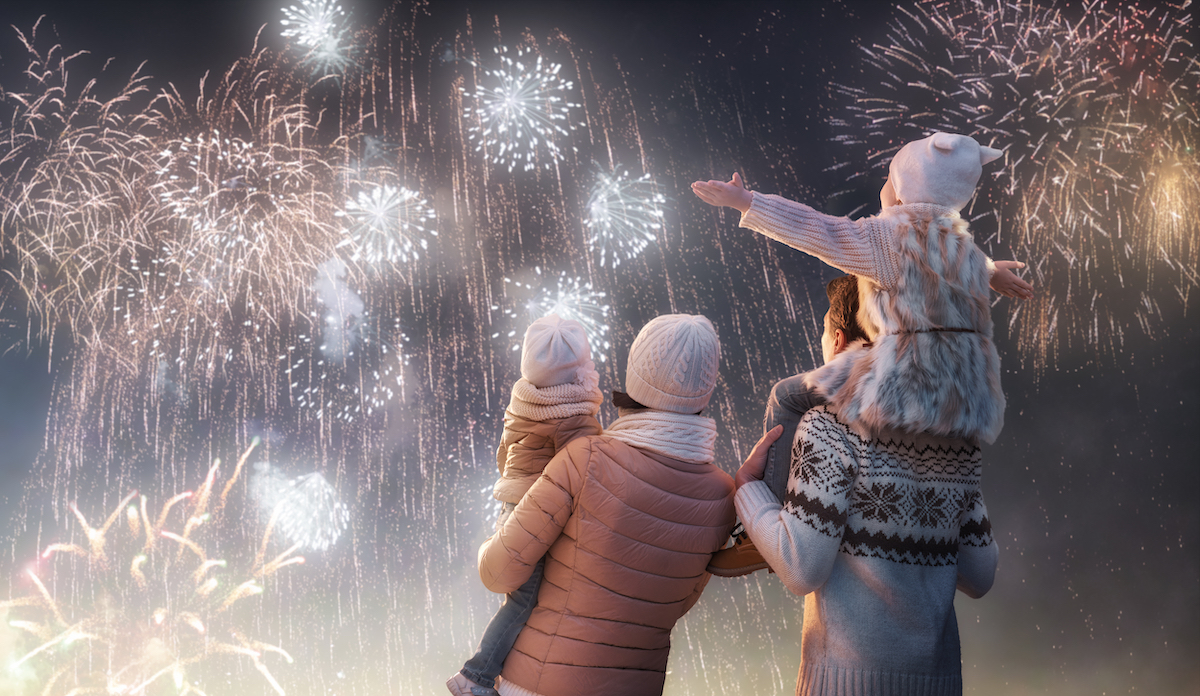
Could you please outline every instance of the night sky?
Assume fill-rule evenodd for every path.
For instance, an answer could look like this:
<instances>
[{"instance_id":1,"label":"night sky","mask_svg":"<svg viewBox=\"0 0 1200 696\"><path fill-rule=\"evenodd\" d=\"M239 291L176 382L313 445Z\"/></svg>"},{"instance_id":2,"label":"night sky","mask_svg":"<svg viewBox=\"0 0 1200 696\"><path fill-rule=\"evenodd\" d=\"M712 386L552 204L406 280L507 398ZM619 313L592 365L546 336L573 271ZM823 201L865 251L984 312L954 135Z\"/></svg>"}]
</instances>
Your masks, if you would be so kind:
<instances>
[{"instance_id":1,"label":"night sky","mask_svg":"<svg viewBox=\"0 0 1200 696\"><path fill-rule=\"evenodd\" d=\"M627 346L641 323L668 310L705 313L717 324L725 350L717 418L723 467L732 473L755 439L763 398L773 381L814 365L826 282L838 272L735 226L737 219L708 211L685 187L692 179L725 178L740 170L750 186L842 215L876 200L869 186L846 187L837 164L856 151L834 141L847 104L828 85L863 81L859 46L881 40L895 10L889 2L843 2L804 12L785 3L465 2L454 0L420 7L411 51L432 84L461 67L437 60L471 21L481 58L496 26L508 41L528 32L548 53L560 32L589 63L597 91L626 89L642 126L652 172L659 163L670 207L679 263L666 290L652 259L618 283L599 271L614 306L601 388L618 386ZM980 601L957 599L967 694L1200 694L1200 358L1200 320L1168 280L1148 280L1160 314L1148 328L1127 328L1102 351L1076 335L1044 363L1023 354L1007 324L1009 299L993 308L1008 401L1004 433L985 451L984 490L1001 555L995 588ZM331 575L280 605L302 614L305 597L318 615L341 615L343 601L371 620L327 635L343 643L310 660L302 648L305 623L272 622L264 631L286 638L298 665L271 668L290 693L412 693L434 691L468 656L496 602L475 578L474 551L486 533L494 446L505 392L517 370L513 354L483 338L458 339L455 332L487 334L483 300L439 299L439 295L480 293L475 279L456 286L455 257L421 276L420 297L397 313L415 338L408 401L358 437L380 451L360 457L321 450L316 462L351 503L354 544L298 570ZM31 2L5 8L0 36L0 86L19 85L27 57L9 24L25 32L43 14L43 31L68 51L90 50L78 72L94 76L106 57L113 87L144 61L155 91L172 82L188 101L205 72L220 73L250 50L256 35L272 51L287 51L279 32L279 3L255 2ZM12 547L2 565L5 596L26 593L18 576L34 548L61 537L30 520L72 521L51 515L55 454L42 451L53 395L82 358L64 329L50 349L6 275L0 279L0 474L0 508ZM715 579L694 612L676 628L667 693L755 693L791 693L799 660L800 598L791 598L772 575L748 581ZM206 468L208 456L233 459L246 434L277 432L273 454L302 452L306 441L268 413L227 443L180 446L181 473L159 476L142 447L132 464L86 471L82 491L137 484L160 492ZM547 198L523 192L549 186L516 178L498 188L508 211L489 226L520 219L523 243L496 243L496 268L515 276L560 247L553 216L536 212ZM511 291L489 274L489 239L481 231L477 257L463 244L467 279L489 277L496 297ZM405 166L429 166L428 188L449 186L438 146L414 147ZM1111 307L1134 310L1142 277L1100 284ZM389 3L363 0L346 6L355 27L374 27ZM455 463L444 489L430 487L425 447ZM985 219L975 234L996 259L1014 255ZM420 435L398 434L408 420L453 419L454 427L424 426ZM6 230L1 265L9 274L16 264ZM443 241L458 224L439 208ZM214 684L206 693L257 693ZM796 297L794 313L783 311L785 289ZM112 503L110 491L94 501L96 511ZM700 95L687 106L680 84ZM435 354L454 343L454 360ZM335 104L336 88L317 97ZM422 306L439 312L426 322Z\"/></svg>"}]
</instances>

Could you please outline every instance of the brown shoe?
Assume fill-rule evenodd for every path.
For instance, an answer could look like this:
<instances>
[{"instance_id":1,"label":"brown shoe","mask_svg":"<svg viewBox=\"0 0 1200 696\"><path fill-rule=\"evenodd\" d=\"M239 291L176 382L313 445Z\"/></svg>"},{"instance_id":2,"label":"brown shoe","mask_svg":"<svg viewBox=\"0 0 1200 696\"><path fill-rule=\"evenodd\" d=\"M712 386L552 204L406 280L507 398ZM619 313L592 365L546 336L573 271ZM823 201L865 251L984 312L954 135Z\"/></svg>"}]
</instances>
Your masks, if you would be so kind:
<instances>
[{"instance_id":1,"label":"brown shoe","mask_svg":"<svg viewBox=\"0 0 1200 696\"><path fill-rule=\"evenodd\" d=\"M722 549L714 553L706 570L712 574L723 577L736 577L750 574L759 570L765 569L772 572L768 564L745 532L740 521L734 530L734 545Z\"/></svg>"}]
</instances>

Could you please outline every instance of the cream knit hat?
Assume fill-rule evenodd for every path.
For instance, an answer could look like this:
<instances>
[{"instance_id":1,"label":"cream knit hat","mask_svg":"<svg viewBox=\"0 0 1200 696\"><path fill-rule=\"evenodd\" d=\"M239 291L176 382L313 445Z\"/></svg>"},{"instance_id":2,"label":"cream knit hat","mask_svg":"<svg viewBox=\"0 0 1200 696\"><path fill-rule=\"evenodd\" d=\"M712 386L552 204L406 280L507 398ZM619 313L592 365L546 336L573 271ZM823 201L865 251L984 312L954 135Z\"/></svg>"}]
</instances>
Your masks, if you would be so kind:
<instances>
[{"instance_id":1,"label":"cream knit hat","mask_svg":"<svg viewBox=\"0 0 1200 696\"><path fill-rule=\"evenodd\" d=\"M937 132L925 138L904 145L891 161L888 181L881 192L881 202L885 208L895 203L895 198L904 204L917 203L929 203L960 210L970 201L982 171L982 165L1001 157L1002 151L980 145L969 136Z\"/></svg>"},{"instance_id":2,"label":"cream knit hat","mask_svg":"<svg viewBox=\"0 0 1200 696\"><path fill-rule=\"evenodd\" d=\"M625 385L628 396L650 408L684 414L696 414L708 405L717 378L720 356L720 345L713 326L707 318L697 315L674 314L658 316L643 327L630 348Z\"/></svg>"},{"instance_id":3,"label":"cream knit hat","mask_svg":"<svg viewBox=\"0 0 1200 696\"><path fill-rule=\"evenodd\" d=\"M521 370L522 376L537 388L544 388L569 383L582 382L587 371L594 371L588 339L583 327L578 321L562 319L554 313L533 321L526 332L522 351Z\"/></svg>"}]
</instances>

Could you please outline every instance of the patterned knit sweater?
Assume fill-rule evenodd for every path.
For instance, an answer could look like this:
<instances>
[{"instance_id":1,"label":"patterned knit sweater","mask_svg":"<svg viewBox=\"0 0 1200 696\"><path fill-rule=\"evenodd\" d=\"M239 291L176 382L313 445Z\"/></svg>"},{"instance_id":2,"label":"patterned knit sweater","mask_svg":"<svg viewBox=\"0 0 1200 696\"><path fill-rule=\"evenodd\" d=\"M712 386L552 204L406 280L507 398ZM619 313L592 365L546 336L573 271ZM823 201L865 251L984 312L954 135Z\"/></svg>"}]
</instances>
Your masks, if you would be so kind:
<instances>
[{"instance_id":1,"label":"patterned knit sweater","mask_svg":"<svg viewBox=\"0 0 1200 696\"><path fill-rule=\"evenodd\" d=\"M840 421L829 406L818 406L802 418L792 449L791 470L785 500L780 503L761 480L743 486L734 498L738 514L755 545L791 592L805 597L801 664L796 693L808 696L942 696L962 693L960 647L953 601L956 587L973 598L990 590L997 562L997 551L980 488L981 466L980 449L966 442L888 431L871 438Z\"/></svg>"}]
</instances>

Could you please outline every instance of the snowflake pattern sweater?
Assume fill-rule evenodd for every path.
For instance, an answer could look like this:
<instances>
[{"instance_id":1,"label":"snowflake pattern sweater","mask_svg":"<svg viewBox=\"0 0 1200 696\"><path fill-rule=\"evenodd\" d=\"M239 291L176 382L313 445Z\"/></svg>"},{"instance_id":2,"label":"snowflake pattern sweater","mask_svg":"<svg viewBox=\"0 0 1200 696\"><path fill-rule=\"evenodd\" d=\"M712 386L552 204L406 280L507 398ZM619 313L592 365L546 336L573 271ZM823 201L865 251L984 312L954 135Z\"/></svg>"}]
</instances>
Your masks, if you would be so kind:
<instances>
[{"instance_id":1,"label":"snowflake pattern sweater","mask_svg":"<svg viewBox=\"0 0 1200 696\"><path fill-rule=\"evenodd\" d=\"M830 406L820 406L806 413L796 433L785 501L777 500L763 481L743 485L735 499L738 515L756 546L790 591L805 598L801 664L796 693L806 696L939 696L962 694L960 646L953 601L956 588L975 598L990 590L998 557L980 487L981 465L980 448L965 441L888 431L870 436L840 421Z\"/></svg>"}]
</instances>

